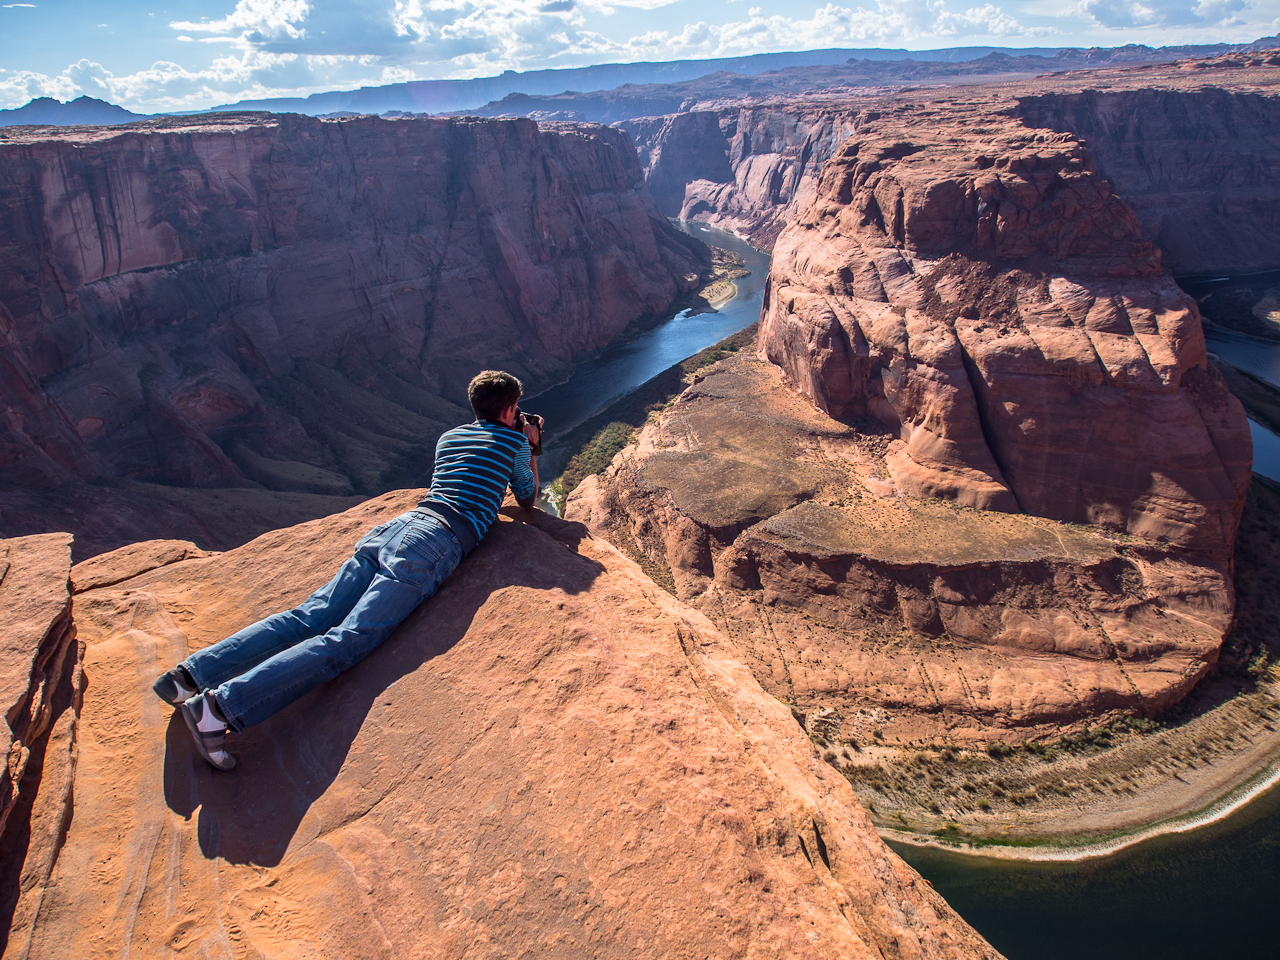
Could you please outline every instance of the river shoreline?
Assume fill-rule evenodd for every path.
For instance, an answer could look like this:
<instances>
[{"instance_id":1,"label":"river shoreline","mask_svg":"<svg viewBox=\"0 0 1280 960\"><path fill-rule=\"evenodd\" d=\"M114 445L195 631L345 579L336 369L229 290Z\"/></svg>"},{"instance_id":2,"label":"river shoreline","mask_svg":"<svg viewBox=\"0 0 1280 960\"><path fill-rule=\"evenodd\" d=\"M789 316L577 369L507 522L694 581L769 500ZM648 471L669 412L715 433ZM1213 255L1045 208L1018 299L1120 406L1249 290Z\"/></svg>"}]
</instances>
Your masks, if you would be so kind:
<instances>
[{"instance_id":1,"label":"river shoreline","mask_svg":"<svg viewBox=\"0 0 1280 960\"><path fill-rule=\"evenodd\" d=\"M1225 819L1268 792L1280 782L1280 731L1257 750L1252 750L1217 769L1205 781L1194 784L1200 798L1209 793L1213 798L1189 810L1175 801L1159 807L1147 796L1136 797L1138 813L1093 814L1094 829L1084 832L1073 831L1081 819L1080 809L1061 809L1037 824L1039 831L1019 834L1017 846L984 841L971 843L877 825L877 833L888 842L920 848L932 848L967 857L1030 862L1076 862L1103 858L1157 837L1196 831Z\"/></svg>"}]
</instances>

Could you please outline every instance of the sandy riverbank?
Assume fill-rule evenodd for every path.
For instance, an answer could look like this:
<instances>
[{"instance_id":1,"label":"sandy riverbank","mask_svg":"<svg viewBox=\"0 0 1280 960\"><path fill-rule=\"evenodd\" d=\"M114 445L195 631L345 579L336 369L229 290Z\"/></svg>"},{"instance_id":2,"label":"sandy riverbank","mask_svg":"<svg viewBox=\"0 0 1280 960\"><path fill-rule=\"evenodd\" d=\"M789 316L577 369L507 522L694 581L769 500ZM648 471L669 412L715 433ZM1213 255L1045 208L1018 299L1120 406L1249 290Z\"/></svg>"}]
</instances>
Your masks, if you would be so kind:
<instances>
[{"instance_id":1,"label":"sandy riverbank","mask_svg":"<svg viewBox=\"0 0 1280 960\"><path fill-rule=\"evenodd\" d=\"M1280 731L1271 730L1237 753L1226 755L1123 798L1104 800L1092 798L1073 804L1047 803L1010 817L992 817L983 834L972 841L878 825L878 832L886 840L918 846L933 847L986 858L1033 861L1074 861L1103 857L1153 837L1194 830L1227 817L1280 782ZM1000 844L1001 834L1014 840L1016 844Z\"/></svg>"}]
</instances>

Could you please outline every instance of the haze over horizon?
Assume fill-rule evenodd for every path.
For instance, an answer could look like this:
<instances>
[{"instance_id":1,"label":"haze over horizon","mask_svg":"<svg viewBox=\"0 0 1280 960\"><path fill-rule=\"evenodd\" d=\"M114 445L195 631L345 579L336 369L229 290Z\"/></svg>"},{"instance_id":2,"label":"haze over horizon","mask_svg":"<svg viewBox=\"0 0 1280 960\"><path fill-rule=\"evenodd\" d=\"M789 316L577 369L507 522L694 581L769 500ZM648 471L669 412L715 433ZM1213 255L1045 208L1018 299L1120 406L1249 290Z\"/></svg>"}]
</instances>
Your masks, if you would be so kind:
<instances>
[{"instance_id":1,"label":"haze over horizon","mask_svg":"<svg viewBox=\"0 0 1280 960\"><path fill-rule=\"evenodd\" d=\"M836 47L885 47L921 50L958 46L1071 47L1247 42L1280 31L1280 0L1006 0L978 5L977 0L851 0L802 8L782 0L345 0L167 0L163 3L126 0L108 7L85 0L35 0L0 4L0 108L16 107L43 95L66 101L85 94L143 113L202 108L244 99L291 96L424 79L462 79L518 71L608 63L712 58Z\"/></svg>"}]
</instances>

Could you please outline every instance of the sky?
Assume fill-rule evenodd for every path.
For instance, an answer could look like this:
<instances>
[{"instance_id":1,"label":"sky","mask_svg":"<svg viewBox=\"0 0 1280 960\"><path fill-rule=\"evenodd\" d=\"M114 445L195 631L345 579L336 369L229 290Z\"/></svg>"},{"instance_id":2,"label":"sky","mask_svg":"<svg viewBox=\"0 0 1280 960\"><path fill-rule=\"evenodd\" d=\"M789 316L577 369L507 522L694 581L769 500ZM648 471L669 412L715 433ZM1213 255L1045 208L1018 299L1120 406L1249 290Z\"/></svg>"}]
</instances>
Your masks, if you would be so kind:
<instances>
[{"instance_id":1,"label":"sky","mask_svg":"<svg viewBox=\"0 0 1280 960\"><path fill-rule=\"evenodd\" d=\"M85 94L143 113L203 108L244 99L291 96L413 80L492 76L503 72L604 63L704 58L832 47L887 47L917 50L959 46L1047 47L1243 42L1280 33L1280 0L845 0L816 3L812 0L169 0L160 4L130 0L0 0L0 108L12 108L44 95L66 101Z\"/></svg>"}]
</instances>

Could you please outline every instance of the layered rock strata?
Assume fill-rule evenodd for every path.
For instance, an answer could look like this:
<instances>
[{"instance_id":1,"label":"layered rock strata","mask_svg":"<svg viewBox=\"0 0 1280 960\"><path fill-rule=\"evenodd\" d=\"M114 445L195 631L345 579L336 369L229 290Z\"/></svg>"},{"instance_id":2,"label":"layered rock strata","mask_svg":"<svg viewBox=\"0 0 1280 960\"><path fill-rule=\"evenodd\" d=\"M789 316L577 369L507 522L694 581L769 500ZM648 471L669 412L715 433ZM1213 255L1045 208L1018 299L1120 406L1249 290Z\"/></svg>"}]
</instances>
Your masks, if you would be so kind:
<instances>
[{"instance_id":1,"label":"layered rock strata","mask_svg":"<svg viewBox=\"0 0 1280 960\"><path fill-rule=\"evenodd\" d=\"M1094 171L1090 157L1076 138L1011 124L974 128L957 116L945 133L934 131L938 112L908 111L847 142L825 168L816 201L778 238L762 318L759 346L818 407L838 419L872 415L896 431L902 443L887 458L890 475L905 494L1097 525L1226 557L1230 551L1250 476L1251 443L1243 410L1208 361L1196 303L1173 283L1129 210Z\"/></svg>"},{"instance_id":2,"label":"layered rock strata","mask_svg":"<svg viewBox=\"0 0 1280 960\"><path fill-rule=\"evenodd\" d=\"M1247 274L1276 269L1280 238L1280 178L1273 166L1273 158L1280 154L1280 99L1266 93L1209 87L1196 90L1098 90L1020 97L1016 113L1030 126L1068 132L1086 141L1099 170L1136 214L1143 236L1154 241L1164 254L1164 266L1175 273ZM1280 56L1256 57L1261 66L1280 67Z\"/></svg>"},{"instance_id":3,"label":"layered rock strata","mask_svg":"<svg viewBox=\"0 0 1280 960\"><path fill-rule=\"evenodd\" d=\"M176 952L363 957L454 957L477 949L575 956L998 958L918 876L879 841L846 781L823 762L786 707L760 689L711 623L653 586L632 563L576 525L525 511L503 519L454 576L367 660L232 743L240 765L230 774L215 772L195 754L184 724L149 691L153 677L183 655L302 597L327 577L366 528L413 503L418 492L403 490L322 522L274 532L232 552L178 559L178 544L100 558L73 603L88 683L82 712L73 819L37 907L15 915L4 956L168 956Z\"/></svg>"},{"instance_id":4,"label":"layered rock strata","mask_svg":"<svg viewBox=\"0 0 1280 960\"><path fill-rule=\"evenodd\" d=\"M222 115L216 118L162 120L108 129L20 130L0 139L0 404L0 483L9 488L97 478L123 478L197 487L253 486L334 495L381 490L427 468L435 435L465 418L465 384L479 368L504 365L536 388L564 376L575 361L601 348L633 321L658 313L698 282L706 248L670 227L651 202L633 149L622 133L591 125L561 124L541 130L531 121L357 119L335 123L294 116Z\"/></svg>"},{"instance_id":5,"label":"layered rock strata","mask_svg":"<svg viewBox=\"0 0 1280 960\"><path fill-rule=\"evenodd\" d=\"M894 742L942 739L964 742L1036 736L1084 719L1159 711L1181 698L1214 662L1233 613L1227 563L1137 538L1108 535L1104 530L907 496L893 479L893 452L903 441L869 418L852 425L832 419L795 394L775 366L752 356L723 360L690 388L598 477L589 477L570 497L565 514L628 551L660 582L715 621L767 691L807 709L832 708L844 719L843 736L866 742L873 734Z\"/></svg>"},{"instance_id":6,"label":"layered rock strata","mask_svg":"<svg viewBox=\"0 0 1280 960\"><path fill-rule=\"evenodd\" d=\"M770 247L785 223L811 201L823 164L862 123L913 102L994 120L1017 115L1029 126L1070 133L1086 141L1101 174L1137 215L1143 234L1164 250L1166 267L1177 273L1242 273L1275 268L1280 185L1272 163L1280 127L1280 56L1261 52L1126 69L1081 70L971 87L964 90L870 91L858 98L810 87L790 99L753 97L728 90L717 100L691 100L669 116L635 118L616 123L634 137L653 193L664 213L736 230L761 247Z\"/></svg>"},{"instance_id":7,"label":"layered rock strata","mask_svg":"<svg viewBox=\"0 0 1280 960\"><path fill-rule=\"evenodd\" d=\"M804 207L812 198L821 166L876 108L860 104L800 101L793 103L748 104L629 120L614 124L632 135L645 170L646 181L660 209L669 216L697 220L740 233L760 248L769 249L793 212Z\"/></svg>"},{"instance_id":8,"label":"layered rock strata","mask_svg":"<svg viewBox=\"0 0 1280 960\"><path fill-rule=\"evenodd\" d=\"M1208 362L1196 306L1161 268L1158 254L1075 138L947 105L904 104L864 124L825 165L815 198L777 238L759 334L760 360L726 360L658 418L600 479L583 484L566 513L627 547L672 589L719 620L768 690L803 705L836 708L856 726L877 710L876 728L900 738L1032 735L1061 724L1123 712L1154 713L1179 700L1215 661L1232 613L1230 555L1251 473L1251 444L1243 409Z\"/></svg>"}]
</instances>

